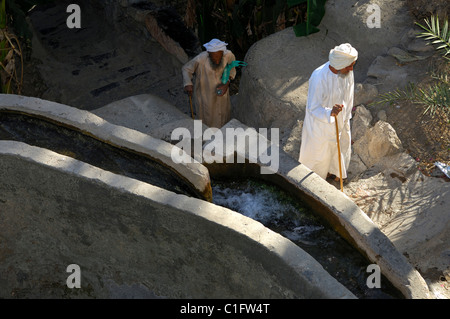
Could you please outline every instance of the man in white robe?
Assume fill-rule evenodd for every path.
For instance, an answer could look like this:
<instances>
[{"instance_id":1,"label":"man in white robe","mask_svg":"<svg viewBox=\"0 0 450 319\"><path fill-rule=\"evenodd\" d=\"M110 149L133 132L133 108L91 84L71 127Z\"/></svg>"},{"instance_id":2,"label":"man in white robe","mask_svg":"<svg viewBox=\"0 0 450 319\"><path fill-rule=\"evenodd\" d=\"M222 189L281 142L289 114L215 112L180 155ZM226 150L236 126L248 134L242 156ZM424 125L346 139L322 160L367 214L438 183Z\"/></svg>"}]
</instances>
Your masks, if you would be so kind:
<instances>
[{"instance_id":1,"label":"man in white robe","mask_svg":"<svg viewBox=\"0 0 450 319\"><path fill-rule=\"evenodd\" d=\"M214 39L204 45L207 51L201 53L185 64L182 69L184 89L191 97L193 94L193 99L196 111L197 118L202 120L206 126L220 128L230 120L231 114L231 107L229 91L230 80L233 80L236 74L235 68L231 68L229 80L226 84L222 84L221 80L223 71L228 64L235 60L234 54L226 48L227 43L221 41L217 39ZM218 88L221 90L221 94L216 93ZM192 81L195 73L195 85Z\"/></svg>"},{"instance_id":2,"label":"man in white robe","mask_svg":"<svg viewBox=\"0 0 450 319\"><path fill-rule=\"evenodd\" d=\"M351 140L350 123L354 94L354 84L353 67L358 57L358 51L348 43L344 43L329 51L329 61L317 68L310 76L307 102L303 126L299 161L324 179L333 175L339 180L340 174L335 122L335 115L337 115L340 142L342 171L342 178L346 179L351 155Z\"/></svg>"}]
</instances>

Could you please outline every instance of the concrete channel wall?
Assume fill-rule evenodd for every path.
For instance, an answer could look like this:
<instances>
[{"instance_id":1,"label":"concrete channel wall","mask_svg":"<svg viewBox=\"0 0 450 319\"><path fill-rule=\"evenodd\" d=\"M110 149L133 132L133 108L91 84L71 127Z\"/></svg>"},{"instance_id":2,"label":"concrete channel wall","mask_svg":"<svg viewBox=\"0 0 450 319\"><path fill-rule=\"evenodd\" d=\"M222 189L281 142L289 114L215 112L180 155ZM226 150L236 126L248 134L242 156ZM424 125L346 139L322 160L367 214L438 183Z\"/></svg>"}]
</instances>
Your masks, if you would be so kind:
<instances>
[{"instance_id":1,"label":"concrete channel wall","mask_svg":"<svg viewBox=\"0 0 450 319\"><path fill-rule=\"evenodd\" d=\"M176 163L171 159L172 150L174 146L171 144L138 131L121 126L115 125L92 113L62 104L37 98L21 96L10 94L0 94L0 111L20 113L45 119L70 128L76 130L110 145L123 149L130 150L142 154L163 165L174 172L180 177L186 180L199 195L199 197L211 201L212 195L209 174L208 170L200 163L188 160L183 163Z\"/></svg>"},{"instance_id":2,"label":"concrete channel wall","mask_svg":"<svg viewBox=\"0 0 450 319\"><path fill-rule=\"evenodd\" d=\"M235 212L202 200L176 194L136 180L108 172L66 156L44 149L13 141L0 141L0 286L0 298L240 298L354 298L354 295L327 273L320 264L293 243L255 221ZM80 266L81 288L67 288L67 280L72 271L67 272L67 267L73 264Z\"/></svg>"},{"instance_id":3,"label":"concrete channel wall","mask_svg":"<svg viewBox=\"0 0 450 319\"><path fill-rule=\"evenodd\" d=\"M237 120L233 119L221 128L221 136L227 136L226 130L230 129L236 137L233 141L226 140L222 152L223 163L217 164L204 152L204 162L210 172L212 178L225 176L248 177L256 177L275 184L306 203L344 238L364 255L370 262L378 265L385 276L406 298L423 299L430 298L429 290L425 281L419 273L395 247L389 239L361 209L347 196L306 167L293 159L280 149L279 145L268 140L266 136L259 134L254 128L250 128ZM250 142L246 144L239 144L236 140L244 141L244 137L258 145L257 157L251 153L249 147ZM272 161L262 161L261 154L272 154L268 157ZM219 158L221 150L217 150L213 157ZM235 164L245 160L248 164ZM204 149L209 146L205 145Z\"/></svg>"}]
</instances>

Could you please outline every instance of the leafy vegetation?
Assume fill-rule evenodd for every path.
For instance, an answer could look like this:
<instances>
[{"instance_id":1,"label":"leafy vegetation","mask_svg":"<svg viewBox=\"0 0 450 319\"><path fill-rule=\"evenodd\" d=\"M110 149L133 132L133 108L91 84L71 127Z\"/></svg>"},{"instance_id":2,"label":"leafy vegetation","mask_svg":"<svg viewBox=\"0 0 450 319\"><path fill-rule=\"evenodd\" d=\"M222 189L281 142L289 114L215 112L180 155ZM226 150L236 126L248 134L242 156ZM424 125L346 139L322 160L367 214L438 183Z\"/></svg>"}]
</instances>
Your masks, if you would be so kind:
<instances>
[{"instance_id":1,"label":"leafy vegetation","mask_svg":"<svg viewBox=\"0 0 450 319\"><path fill-rule=\"evenodd\" d=\"M393 104L400 101L407 101L424 105L425 109L423 114L428 113L433 117L438 110L442 110L445 115L450 116L450 84L448 76L448 72L450 63L450 32L447 19L441 28L438 17L431 16L431 19L425 19L426 26L416 23L419 26L426 31L418 34L417 37L424 38L432 45L437 45L436 50L444 53L442 56L446 61L443 72L433 72L431 76L433 82L427 86L423 88L418 87L411 82L405 89L398 89L378 96L377 100L371 104L382 104L386 103Z\"/></svg>"},{"instance_id":2,"label":"leafy vegetation","mask_svg":"<svg viewBox=\"0 0 450 319\"><path fill-rule=\"evenodd\" d=\"M199 39L202 44L213 38L221 38L231 45L233 52L240 52L245 53L253 43L271 34L293 25L296 36L304 36L318 31L317 26L320 22L325 12L325 0L225 0L221 1L213 0L204 0L198 1L188 0L188 7L192 8L185 20L191 22L187 25L191 28L196 20Z\"/></svg>"},{"instance_id":3,"label":"leafy vegetation","mask_svg":"<svg viewBox=\"0 0 450 319\"><path fill-rule=\"evenodd\" d=\"M419 34L418 37L424 37L426 41L431 41L431 44L438 45L437 50L444 50L444 58L450 61L450 56L448 58L447 55L450 55L450 33L448 22L448 20L445 21L443 26L441 29L438 17L431 16L431 20L425 19L426 26L416 23L419 26L426 31Z\"/></svg>"},{"instance_id":4,"label":"leafy vegetation","mask_svg":"<svg viewBox=\"0 0 450 319\"><path fill-rule=\"evenodd\" d=\"M23 38L27 40L32 38L32 34L28 27L26 20L27 13L36 5L52 3L56 0L8 0L7 7L7 12L9 12L9 24L19 38Z\"/></svg>"},{"instance_id":5,"label":"leafy vegetation","mask_svg":"<svg viewBox=\"0 0 450 319\"><path fill-rule=\"evenodd\" d=\"M297 24L293 27L296 36L304 36L320 31L317 27L320 23L325 13L325 4L326 0L287 0L289 7L293 7L302 3L307 2L306 18L304 22Z\"/></svg>"},{"instance_id":6,"label":"leafy vegetation","mask_svg":"<svg viewBox=\"0 0 450 319\"><path fill-rule=\"evenodd\" d=\"M437 77L438 81L424 88L419 88L413 83L409 83L405 89L399 89L380 95L375 103L376 104L381 104L386 103L393 104L400 101L410 101L408 102L423 104L425 107L424 114L427 113L434 116L437 110L441 109L449 115L450 91L450 83L446 77Z\"/></svg>"},{"instance_id":7,"label":"leafy vegetation","mask_svg":"<svg viewBox=\"0 0 450 319\"><path fill-rule=\"evenodd\" d=\"M0 68L1 90L2 93L13 93L20 94L23 81L23 58L20 43L16 35L8 31L7 25L8 17L6 13L6 0L2 0L0 8Z\"/></svg>"},{"instance_id":8,"label":"leafy vegetation","mask_svg":"<svg viewBox=\"0 0 450 319\"><path fill-rule=\"evenodd\" d=\"M31 38L32 34L28 27L26 19L26 15L28 11L38 4L54 2L54 0L7 0L1 0L0 13L0 67L1 93L6 93L21 94L23 84L24 64L24 56L21 43L26 43L26 46L30 46Z\"/></svg>"}]
</instances>

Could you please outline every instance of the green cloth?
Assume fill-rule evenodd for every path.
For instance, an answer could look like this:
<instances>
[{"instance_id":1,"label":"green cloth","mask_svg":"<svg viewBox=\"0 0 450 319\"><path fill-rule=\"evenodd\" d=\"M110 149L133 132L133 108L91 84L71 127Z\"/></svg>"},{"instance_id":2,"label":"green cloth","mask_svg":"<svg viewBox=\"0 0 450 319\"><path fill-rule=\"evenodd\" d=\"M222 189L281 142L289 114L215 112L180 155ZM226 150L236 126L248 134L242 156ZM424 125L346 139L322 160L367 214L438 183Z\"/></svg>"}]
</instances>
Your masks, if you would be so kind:
<instances>
[{"instance_id":1,"label":"green cloth","mask_svg":"<svg viewBox=\"0 0 450 319\"><path fill-rule=\"evenodd\" d=\"M228 82L230 74L231 69L238 66L246 66L247 64L246 62L234 60L226 66L223 72L221 80L222 84L226 84Z\"/></svg>"}]
</instances>

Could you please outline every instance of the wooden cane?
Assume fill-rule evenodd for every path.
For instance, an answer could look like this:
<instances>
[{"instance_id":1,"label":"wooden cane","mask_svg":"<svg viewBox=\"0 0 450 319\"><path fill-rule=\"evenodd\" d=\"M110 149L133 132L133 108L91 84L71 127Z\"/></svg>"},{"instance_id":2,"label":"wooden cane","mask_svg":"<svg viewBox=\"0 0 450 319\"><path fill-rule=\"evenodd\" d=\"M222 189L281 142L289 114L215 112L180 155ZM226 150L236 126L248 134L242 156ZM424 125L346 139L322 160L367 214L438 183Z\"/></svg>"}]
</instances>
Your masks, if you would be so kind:
<instances>
[{"instance_id":1,"label":"wooden cane","mask_svg":"<svg viewBox=\"0 0 450 319\"><path fill-rule=\"evenodd\" d=\"M340 182L340 188L343 193L343 184L342 173L341 154L340 148L339 133L337 117L338 116L334 115L335 119L336 134L338 153L339 166Z\"/></svg>"},{"instance_id":2,"label":"wooden cane","mask_svg":"<svg viewBox=\"0 0 450 319\"><path fill-rule=\"evenodd\" d=\"M192 119L194 119L194 115L192 103L192 98L190 94L189 96L190 106Z\"/></svg>"}]
</instances>

